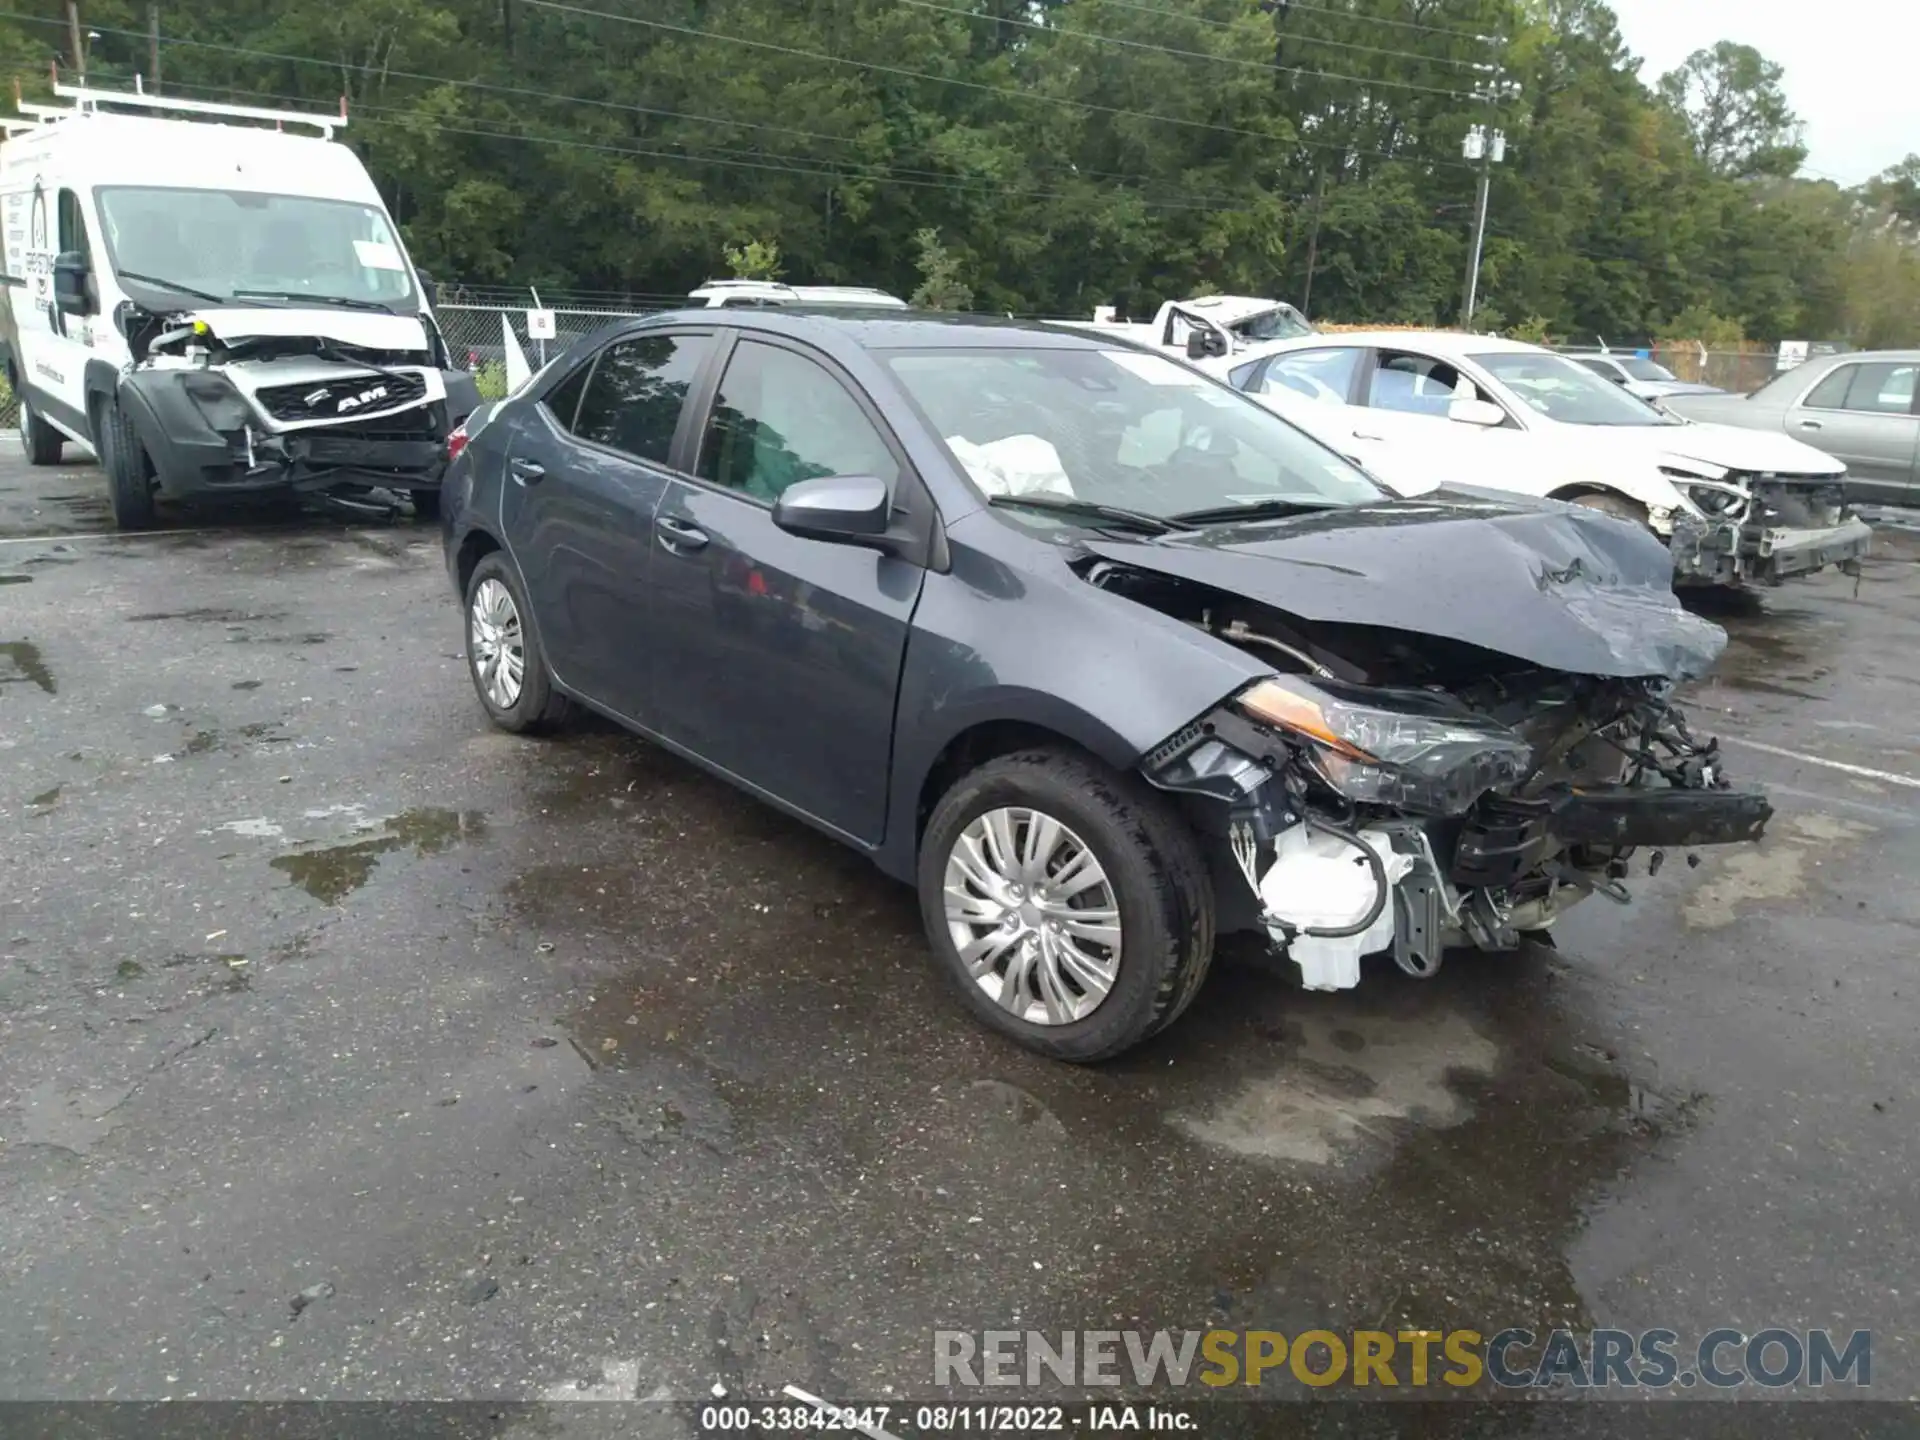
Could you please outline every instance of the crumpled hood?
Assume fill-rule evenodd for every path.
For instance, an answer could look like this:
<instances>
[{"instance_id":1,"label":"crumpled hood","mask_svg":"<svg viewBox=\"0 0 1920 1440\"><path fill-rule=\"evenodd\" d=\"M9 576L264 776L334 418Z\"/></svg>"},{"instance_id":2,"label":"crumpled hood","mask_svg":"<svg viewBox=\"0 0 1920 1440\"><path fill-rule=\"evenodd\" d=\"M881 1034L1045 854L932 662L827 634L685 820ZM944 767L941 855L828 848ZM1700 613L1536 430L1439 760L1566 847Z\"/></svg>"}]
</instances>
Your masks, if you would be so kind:
<instances>
[{"instance_id":1,"label":"crumpled hood","mask_svg":"<svg viewBox=\"0 0 1920 1440\"><path fill-rule=\"evenodd\" d=\"M1675 426L1619 427L1586 427L1596 447L1612 446L1661 462L1670 460L1684 467L1688 460L1727 470L1749 473L1842 474L1845 467L1840 461L1785 434L1709 423L1693 423Z\"/></svg>"},{"instance_id":2,"label":"crumpled hood","mask_svg":"<svg viewBox=\"0 0 1920 1440\"><path fill-rule=\"evenodd\" d=\"M189 319L204 324L221 342L230 343L256 337L316 337L351 346L386 351L416 350L426 354L430 349L424 327L419 317L324 307L215 308L191 313Z\"/></svg>"},{"instance_id":3,"label":"crumpled hood","mask_svg":"<svg viewBox=\"0 0 1920 1440\"><path fill-rule=\"evenodd\" d=\"M1267 605L1310 622L1371 626L1456 640L1562 672L1591 676L1691 678L1707 672L1727 645L1724 630L1681 609L1671 589L1672 556L1658 541L1635 526L1591 510L1550 502L1514 504L1458 496L1439 503L1423 499L1320 512L1290 520L1215 527L1142 540L1090 538L1085 548L1102 558L1206 585Z\"/></svg>"}]
</instances>

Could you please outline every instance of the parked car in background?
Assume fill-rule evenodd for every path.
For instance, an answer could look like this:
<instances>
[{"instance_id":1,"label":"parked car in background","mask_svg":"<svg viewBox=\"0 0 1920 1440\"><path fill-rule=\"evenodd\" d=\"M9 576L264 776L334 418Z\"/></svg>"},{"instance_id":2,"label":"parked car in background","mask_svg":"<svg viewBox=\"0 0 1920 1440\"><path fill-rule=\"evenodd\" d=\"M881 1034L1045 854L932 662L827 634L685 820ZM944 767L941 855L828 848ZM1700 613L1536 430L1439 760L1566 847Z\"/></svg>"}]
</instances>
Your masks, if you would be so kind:
<instances>
[{"instance_id":1,"label":"parked car in background","mask_svg":"<svg viewBox=\"0 0 1920 1440\"><path fill-rule=\"evenodd\" d=\"M1173 1022L1203 983L1219 930L1255 931L1317 990L1356 986L1364 954L1389 953L1406 973L1430 977L1450 944L1504 951L1596 889L1617 898L1632 848L1754 840L1771 814L1762 794L1730 788L1713 740L1692 737L1669 697L1671 683L1709 668L1726 636L1676 604L1664 547L1603 515L1499 497L1434 496L1407 505L1266 409L1170 357L1082 332L965 317L785 313L688 310L610 326L476 419L449 471L444 538L479 703L504 730L537 730L582 702L853 847L917 889L930 944L968 1006L995 1029L1048 1056L1082 1062L1114 1055Z\"/></svg>"},{"instance_id":2,"label":"parked car in background","mask_svg":"<svg viewBox=\"0 0 1920 1440\"><path fill-rule=\"evenodd\" d=\"M1671 396L1725 394L1721 388L1702 383L1682 380L1665 367L1650 358L1614 352L1565 352L1577 363L1639 398L1651 402L1660 402Z\"/></svg>"},{"instance_id":3,"label":"parked car in background","mask_svg":"<svg viewBox=\"0 0 1920 1440\"><path fill-rule=\"evenodd\" d=\"M1851 511L1844 490L1845 466L1789 436L1690 422L1656 409L1570 359L1535 345L1458 333L1382 331L1347 333L1277 343L1244 355L1201 357L1194 361L1298 423L1405 495L1443 484L1468 485L1559 499L1607 511L1650 529L1671 550L1677 584L1769 583L1832 566L1855 566L1870 542L1871 528Z\"/></svg>"},{"instance_id":4,"label":"parked car in background","mask_svg":"<svg viewBox=\"0 0 1920 1440\"><path fill-rule=\"evenodd\" d=\"M1752 396L1682 397L1668 407L1689 419L1783 434L1818 449L1846 465L1849 499L1909 505L1920 501L1920 351L1856 352L1815 359L1779 376Z\"/></svg>"},{"instance_id":5,"label":"parked car in background","mask_svg":"<svg viewBox=\"0 0 1920 1440\"><path fill-rule=\"evenodd\" d=\"M710 280L689 294L690 301L711 308L760 308L786 306L814 306L906 309L908 302L887 292L870 287L842 286L791 286L780 282L738 279Z\"/></svg>"}]
</instances>

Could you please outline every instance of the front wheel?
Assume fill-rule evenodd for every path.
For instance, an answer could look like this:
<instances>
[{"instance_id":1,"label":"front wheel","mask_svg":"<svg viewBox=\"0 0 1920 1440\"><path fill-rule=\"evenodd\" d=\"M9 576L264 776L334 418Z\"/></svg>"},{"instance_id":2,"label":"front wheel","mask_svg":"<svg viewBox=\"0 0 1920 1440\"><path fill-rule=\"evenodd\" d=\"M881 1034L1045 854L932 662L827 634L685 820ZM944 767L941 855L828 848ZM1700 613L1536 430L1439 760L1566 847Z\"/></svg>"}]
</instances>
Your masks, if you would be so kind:
<instances>
[{"instance_id":1,"label":"front wheel","mask_svg":"<svg viewBox=\"0 0 1920 1440\"><path fill-rule=\"evenodd\" d=\"M476 693L494 725L512 733L529 733L551 728L565 718L571 707L567 698L554 689L537 638L527 618L529 613L516 572L497 550L481 558L468 581L466 601L466 653Z\"/></svg>"},{"instance_id":2,"label":"front wheel","mask_svg":"<svg viewBox=\"0 0 1920 1440\"><path fill-rule=\"evenodd\" d=\"M1194 998L1211 962L1214 945L1213 897L1203 858L1190 828L1167 800L1145 786L1073 751L1035 750L996 759L960 779L934 809L923 840L917 881L929 942L972 1011L990 1027L1049 1058L1085 1064L1118 1055L1172 1023Z\"/></svg>"},{"instance_id":3,"label":"front wheel","mask_svg":"<svg viewBox=\"0 0 1920 1440\"><path fill-rule=\"evenodd\" d=\"M156 518L154 494L155 477L149 459L135 429L118 404L103 399L95 412L101 464L106 474L111 510L116 526L124 531L151 528Z\"/></svg>"}]
</instances>

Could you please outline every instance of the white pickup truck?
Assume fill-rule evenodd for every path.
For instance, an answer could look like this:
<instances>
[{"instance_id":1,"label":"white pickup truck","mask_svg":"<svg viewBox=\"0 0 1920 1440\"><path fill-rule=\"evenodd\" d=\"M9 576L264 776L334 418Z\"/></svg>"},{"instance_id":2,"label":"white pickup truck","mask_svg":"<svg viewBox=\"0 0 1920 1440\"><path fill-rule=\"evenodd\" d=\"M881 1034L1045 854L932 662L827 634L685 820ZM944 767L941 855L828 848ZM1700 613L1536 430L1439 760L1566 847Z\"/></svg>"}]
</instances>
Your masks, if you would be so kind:
<instances>
[{"instance_id":1,"label":"white pickup truck","mask_svg":"<svg viewBox=\"0 0 1920 1440\"><path fill-rule=\"evenodd\" d=\"M1121 335L1137 343L1153 346L1183 359L1222 358L1258 345L1310 336L1318 333L1297 308L1272 298L1219 295L1163 303L1152 322L1130 322L1113 319L1110 312L1097 314L1093 320L1056 322L1095 332Z\"/></svg>"}]
</instances>

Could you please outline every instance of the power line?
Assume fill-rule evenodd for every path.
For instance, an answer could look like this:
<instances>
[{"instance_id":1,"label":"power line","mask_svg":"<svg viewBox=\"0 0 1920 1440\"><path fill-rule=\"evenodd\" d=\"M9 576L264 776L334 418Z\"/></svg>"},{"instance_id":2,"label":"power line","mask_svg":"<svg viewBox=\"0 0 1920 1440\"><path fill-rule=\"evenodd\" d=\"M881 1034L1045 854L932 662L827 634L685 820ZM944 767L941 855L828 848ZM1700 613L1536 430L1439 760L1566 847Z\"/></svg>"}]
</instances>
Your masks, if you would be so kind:
<instances>
[{"instance_id":1,"label":"power line","mask_svg":"<svg viewBox=\"0 0 1920 1440\"><path fill-rule=\"evenodd\" d=\"M1382 48L1316 36L1300 35L1284 31L1275 31L1279 37L1296 44L1308 44L1388 57L1408 59L1426 63L1468 69L1476 68L1477 62L1446 56L1435 56L1409 51ZM1220 20L1190 12L1165 10L1134 0L1103 0L1107 6L1162 17L1183 20L1198 25L1226 30L1237 28L1237 21Z\"/></svg>"},{"instance_id":2,"label":"power line","mask_svg":"<svg viewBox=\"0 0 1920 1440\"><path fill-rule=\"evenodd\" d=\"M1497 43L1499 38L1460 28L1360 14L1330 6L1310 3L1306 0L1280 0L1271 8L1306 12L1324 16L1331 20L1342 20L1364 25L1377 25L1418 32L1430 33L1486 43ZM1136 1L1131 7L1176 18L1182 13L1149 6ZM1107 3L1120 3L1120 0L1107 0Z\"/></svg>"},{"instance_id":3,"label":"power line","mask_svg":"<svg viewBox=\"0 0 1920 1440\"><path fill-rule=\"evenodd\" d=\"M1309 148L1334 149L1353 155L1353 148L1326 142L1311 141L1298 136L1289 141L1267 132L1100 104L1095 102L1052 96L878 63L841 57L771 42L652 19L593 9L561 0L519 0L523 4L552 11L647 27L693 38L735 44L830 64L851 66L878 73L928 81L1038 103L1246 137L1276 144L1295 143ZM1469 168L1454 160L1421 160L1427 164L1445 168ZM1396 160L1416 158L1382 152L1358 152Z\"/></svg>"},{"instance_id":4,"label":"power line","mask_svg":"<svg viewBox=\"0 0 1920 1440\"><path fill-rule=\"evenodd\" d=\"M175 37L163 37L163 43L244 57L347 70L515 96L726 127L770 131L837 144L858 144L853 137L835 136L725 117L714 117L654 107L396 69ZM1005 182L988 178L970 180L941 171L861 160L843 162L816 156L785 157L831 165L845 164L854 170L878 171L878 175L836 174L837 178L862 179L912 177L941 182L940 188L1005 190ZM1200 194L1181 201L1148 201L1156 208L1196 209L1229 208L1242 204L1247 197ZM782 152L748 151L716 146L710 151L663 157L692 160L721 156L780 157ZM1108 179L1132 186L1136 175L1075 168L1067 178L1082 180ZM219 87L181 86L177 81L174 88L199 89L207 93L236 93L295 102L307 99ZM60 22L2 11L0 17L56 26ZM96 33L147 38L138 32L95 25ZM412 113L395 109L391 113Z\"/></svg>"},{"instance_id":5,"label":"power line","mask_svg":"<svg viewBox=\"0 0 1920 1440\"><path fill-rule=\"evenodd\" d=\"M363 102L356 109L398 118L366 118L366 124L427 130L470 137L520 141L555 148L641 158L660 159L828 179L842 183L863 182L884 186L888 184L971 195L990 194L1015 199L1073 199L1066 191L1012 188L1000 181L928 180L890 173L864 174L820 168L816 157L738 159L697 151L664 151L644 147L607 144L511 130L456 125L423 118L415 111ZM171 88L286 103L304 103L306 98L243 88L174 84ZM1227 208L1214 204L1155 198L1136 192L1131 197L1146 208L1225 212ZM790 163L801 159L816 159L813 165ZM1296 198L1291 196L1273 196L1285 202Z\"/></svg>"},{"instance_id":6,"label":"power line","mask_svg":"<svg viewBox=\"0 0 1920 1440\"><path fill-rule=\"evenodd\" d=\"M1472 98L1463 92L1407 81L1372 79L1323 70L1281 65L1277 63L1169 47L1081 30L1071 30L1040 22L984 15L931 0L896 0L900 4L971 19L1020 26L1055 36L1081 39L1143 51L1305 77L1436 94L1457 99Z\"/></svg>"}]
</instances>

